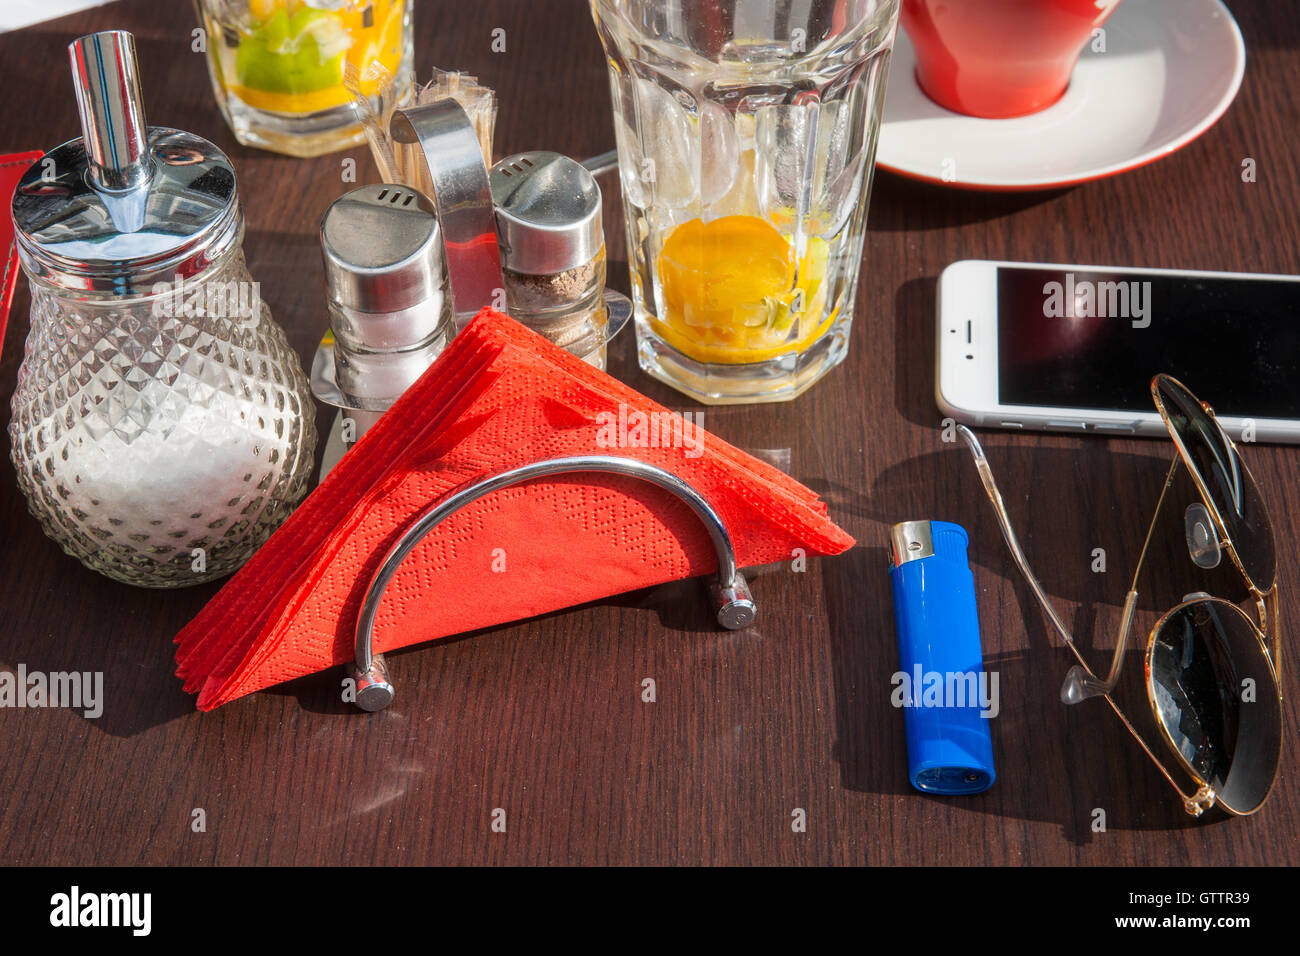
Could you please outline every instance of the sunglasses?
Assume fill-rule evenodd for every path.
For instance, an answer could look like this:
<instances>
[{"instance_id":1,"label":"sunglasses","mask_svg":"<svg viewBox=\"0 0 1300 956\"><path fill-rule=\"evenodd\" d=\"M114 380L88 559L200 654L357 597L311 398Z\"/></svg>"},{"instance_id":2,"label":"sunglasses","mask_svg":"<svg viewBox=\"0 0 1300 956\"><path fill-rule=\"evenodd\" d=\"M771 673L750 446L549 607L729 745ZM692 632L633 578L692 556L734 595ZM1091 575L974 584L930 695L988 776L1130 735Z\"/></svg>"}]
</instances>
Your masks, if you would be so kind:
<instances>
[{"instance_id":1,"label":"sunglasses","mask_svg":"<svg viewBox=\"0 0 1300 956\"><path fill-rule=\"evenodd\" d=\"M1257 812L1271 792L1281 757L1282 717L1276 550L1271 522L1256 485L1233 443L1210 409L1176 379L1162 373L1151 380L1152 397L1177 450L1158 502L1123 609L1119 635L1106 678L1093 673L1034 575L1016 537L983 449L969 428L957 427L971 452L1013 558L1049 620L1079 662L1069 670L1061 690L1062 701L1071 705L1095 697L1103 697L1179 795L1188 814L1198 817L1215 805L1236 816ZM1194 566L1206 571L1220 567L1225 554L1243 581L1258 620L1252 619L1237 603L1199 590L1162 614L1149 633L1144 656L1145 695L1160 739L1156 747L1137 729L1114 698L1139 601L1138 585L1164 511L1183 503L1174 485L1181 468L1187 471L1200 499L1185 504L1182 520L1188 556ZM1167 765L1169 757L1194 785L1190 794Z\"/></svg>"}]
</instances>

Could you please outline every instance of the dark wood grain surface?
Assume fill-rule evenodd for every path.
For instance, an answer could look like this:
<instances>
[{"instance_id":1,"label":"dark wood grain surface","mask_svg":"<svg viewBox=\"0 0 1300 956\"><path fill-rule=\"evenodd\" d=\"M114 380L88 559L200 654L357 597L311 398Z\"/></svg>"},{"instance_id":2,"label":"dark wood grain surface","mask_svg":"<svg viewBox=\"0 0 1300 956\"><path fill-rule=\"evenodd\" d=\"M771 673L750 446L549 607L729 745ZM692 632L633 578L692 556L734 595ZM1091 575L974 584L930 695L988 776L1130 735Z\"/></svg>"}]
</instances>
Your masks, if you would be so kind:
<instances>
[{"instance_id":1,"label":"dark wood grain surface","mask_svg":"<svg viewBox=\"0 0 1300 956\"><path fill-rule=\"evenodd\" d=\"M112 583L67 558L30 517L7 460L0 468L0 668L103 671L107 706L97 721L66 710L0 710L0 862L82 864L273 863L1300 864L1295 667L1284 674L1288 728L1276 793L1256 817L1193 822L1102 702L1066 709L1056 695L1068 661L1011 565L970 463L940 436L932 392L935 277L953 259L984 258L1293 273L1299 271L1300 18L1284 4L1234 2L1250 56L1243 89L1224 119L1197 141L1164 161L1122 176L1064 191L1006 195L956 192L878 175L849 360L796 404L705 410L704 425L741 448L788 450L789 470L828 500L831 514L861 542L849 554L754 579L762 616L753 631L721 634L709 626L698 582L683 583L393 655L403 692L389 712L363 717L338 701L338 674L318 674L200 715L173 675L172 638L217 588L150 592ZM304 362L326 325L316 228L325 206L345 189L340 160L350 155L372 177L364 149L305 162L239 147L218 115L201 56L190 51L190 4L128 0L0 37L0 151L50 147L78 133L64 45L80 33L120 27L136 33L151 123L189 128L211 138L234 158L245 203L249 267ZM907 784L902 716L888 704L897 653L883 539L895 520L947 517L970 528L986 659L1001 676L1002 713L992 724L999 781L986 795L957 799L922 797ZM1164 442L988 433L986 445L1046 586L1081 633L1108 635L1171 452ZM500 93L497 153L542 147L584 157L613 146L603 61L585 3L575 0L421 0L417 10L417 66L472 71ZM1284 620L1296 621L1297 449L1250 446L1247 457L1273 510L1280 544ZM674 409L697 408L636 370L631 333L614 347L611 371ZM0 372L5 418L26 331L27 291L20 282ZM614 284L627 289L616 213L609 221ZM1090 572L1095 547L1111 555L1107 574ZM491 30L505 28L507 52L492 53ZM657 681L657 703L640 700L645 677ZM1240 179L1245 157L1257 160L1257 182ZM491 832L493 809L506 810L506 833ZM207 832L191 831L193 809L206 811ZM806 833L791 828L795 808L806 811ZM1092 830L1095 808L1106 810L1106 832Z\"/></svg>"}]
</instances>

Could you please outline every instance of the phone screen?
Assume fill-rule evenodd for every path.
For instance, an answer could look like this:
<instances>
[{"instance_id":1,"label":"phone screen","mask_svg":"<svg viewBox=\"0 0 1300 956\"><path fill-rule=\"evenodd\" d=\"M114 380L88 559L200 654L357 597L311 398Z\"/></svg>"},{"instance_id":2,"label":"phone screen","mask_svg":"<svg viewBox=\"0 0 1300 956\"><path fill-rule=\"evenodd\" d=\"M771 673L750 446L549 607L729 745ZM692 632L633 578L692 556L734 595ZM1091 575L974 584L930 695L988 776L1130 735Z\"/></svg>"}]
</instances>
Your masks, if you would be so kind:
<instances>
[{"instance_id":1,"label":"phone screen","mask_svg":"<svg viewBox=\"0 0 1300 956\"><path fill-rule=\"evenodd\" d=\"M1300 353L1300 281L1205 277L1136 272L1066 271L1000 267L997 274L999 399L1002 404L1151 412L1149 381L1159 372L1172 374L1226 416L1300 419L1300 389L1295 382Z\"/></svg>"}]
</instances>

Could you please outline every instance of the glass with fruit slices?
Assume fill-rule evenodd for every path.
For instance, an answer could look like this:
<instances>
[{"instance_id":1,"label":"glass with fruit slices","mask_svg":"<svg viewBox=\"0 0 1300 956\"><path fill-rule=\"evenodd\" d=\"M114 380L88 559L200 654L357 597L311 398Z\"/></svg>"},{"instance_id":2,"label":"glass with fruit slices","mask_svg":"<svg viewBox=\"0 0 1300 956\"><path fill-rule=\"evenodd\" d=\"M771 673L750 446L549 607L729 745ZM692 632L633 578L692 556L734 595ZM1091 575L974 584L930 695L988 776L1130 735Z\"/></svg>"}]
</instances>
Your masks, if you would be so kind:
<instances>
[{"instance_id":1,"label":"glass with fruit slices","mask_svg":"<svg viewBox=\"0 0 1300 956\"><path fill-rule=\"evenodd\" d=\"M350 87L372 100L376 112L410 101L413 81L412 0L194 0L206 34L209 69L219 105L237 139L244 144L302 157L321 155L365 142Z\"/></svg>"},{"instance_id":2,"label":"glass with fruit slices","mask_svg":"<svg viewBox=\"0 0 1300 956\"><path fill-rule=\"evenodd\" d=\"M609 67L640 361L643 370L702 402L717 404L792 400L845 358L862 256L867 206L889 58L897 22L899 0L773 0L763 4L736 0L589 0Z\"/></svg>"}]
</instances>

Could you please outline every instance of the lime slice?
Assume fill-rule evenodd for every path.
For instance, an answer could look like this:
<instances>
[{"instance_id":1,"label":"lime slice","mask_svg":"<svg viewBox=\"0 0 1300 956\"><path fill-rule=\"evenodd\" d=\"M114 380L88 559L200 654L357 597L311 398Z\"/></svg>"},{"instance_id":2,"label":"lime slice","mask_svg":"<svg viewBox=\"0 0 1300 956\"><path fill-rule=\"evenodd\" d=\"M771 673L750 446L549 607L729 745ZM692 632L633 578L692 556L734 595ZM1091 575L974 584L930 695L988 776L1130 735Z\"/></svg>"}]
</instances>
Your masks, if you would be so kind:
<instances>
[{"instance_id":1,"label":"lime slice","mask_svg":"<svg viewBox=\"0 0 1300 956\"><path fill-rule=\"evenodd\" d=\"M235 68L239 86L249 89L282 94L296 94L316 92L340 85L342 81L342 59L350 44L350 35L333 13L303 6L290 17L284 8L277 8L267 21L242 39L237 52Z\"/></svg>"}]
</instances>

